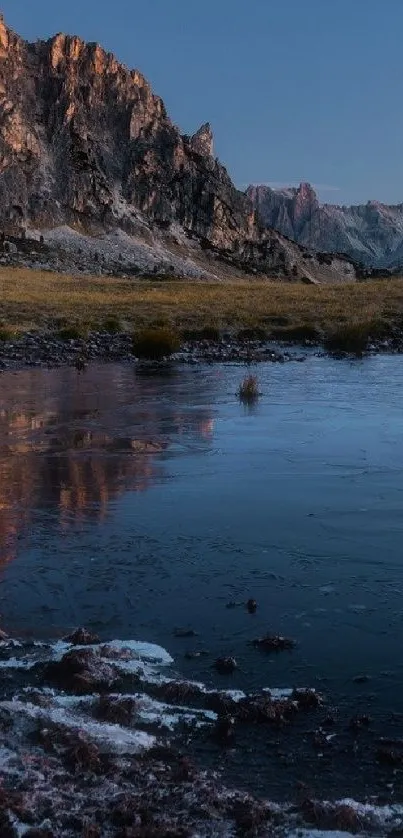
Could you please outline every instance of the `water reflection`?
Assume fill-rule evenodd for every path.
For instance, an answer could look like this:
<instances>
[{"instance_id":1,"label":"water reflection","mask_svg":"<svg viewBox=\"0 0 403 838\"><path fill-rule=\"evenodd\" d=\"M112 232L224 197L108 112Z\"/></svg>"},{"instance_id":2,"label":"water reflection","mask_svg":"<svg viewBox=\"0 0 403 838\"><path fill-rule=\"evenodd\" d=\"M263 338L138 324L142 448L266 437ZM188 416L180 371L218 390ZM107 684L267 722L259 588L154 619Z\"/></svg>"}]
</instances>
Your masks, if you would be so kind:
<instances>
[{"instance_id":1,"label":"water reflection","mask_svg":"<svg viewBox=\"0 0 403 838\"><path fill-rule=\"evenodd\" d=\"M80 378L74 370L33 371L2 375L0 398L0 561L4 564L16 557L20 538L28 534L36 509L50 510L57 515L59 524L64 529L84 518L104 520L111 500L127 489L143 492L164 476L164 458L168 453L174 439L181 444L209 444L213 437L214 422L207 407L189 408L189 396L182 376L136 378L132 369L112 366L92 367ZM169 404L164 398L164 389L169 388Z\"/></svg>"}]
</instances>

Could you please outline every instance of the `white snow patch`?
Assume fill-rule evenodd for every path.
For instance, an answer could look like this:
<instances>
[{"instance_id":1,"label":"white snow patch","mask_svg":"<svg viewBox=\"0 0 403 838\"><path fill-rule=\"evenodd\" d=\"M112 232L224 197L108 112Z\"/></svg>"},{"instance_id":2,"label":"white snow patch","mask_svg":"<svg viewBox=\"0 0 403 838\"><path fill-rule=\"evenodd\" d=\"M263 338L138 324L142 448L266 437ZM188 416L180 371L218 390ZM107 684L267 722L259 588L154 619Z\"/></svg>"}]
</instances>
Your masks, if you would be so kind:
<instances>
[{"instance_id":1,"label":"white snow patch","mask_svg":"<svg viewBox=\"0 0 403 838\"><path fill-rule=\"evenodd\" d=\"M128 649L135 653L143 660L154 663L164 665L171 665L174 661L170 654L162 647L155 644L140 641L130 640L126 641L114 640L105 644L109 648L114 648L118 650L123 650Z\"/></svg>"},{"instance_id":2,"label":"white snow patch","mask_svg":"<svg viewBox=\"0 0 403 838\"><path fill-rule=\"evenodd\" d=\"M143 693L128 694L114 693L108 693L108 699L119 701L130 699L135 701L135 716L140 723L147 724L152 724L172 730L180 723L199 727L217 721L217 714L213 711L179 705L171 705L154 699ZM81 709L88 709L99 700L99 694L92 694L88 696L78 696L59 693L49 687L40 690L41 694L50 698L55 708L62 708L72 713L80 714ZM23 691L28 697L33 688L27 688ZM1 751L0 753L0 768L1 766Z\"/></svg>"},{"instance_id":3,"label":"white snow patch","mask_svg":"<svg viewBox=\"0 0 403 838\"><path fill-rule=\"evenodd\" d=\"M261 692L268 693L273 700L283 700L291 698L293 694L293 688L264 688Z\"/></svg>"},{"instance_id":4,"label":"white snow patch","mask_svg":"<svg viewBox=\"0 0 403 838\"><path fill-rule=\"evenodd\" d=\"M100 745L107 746L108 750L119 753L135 753L152 747L156 741L155 737L143 731L126 729L117 724L100 723L81 715L75 715L61 705L54 707L45 708L39 707L29 702L25 703L17 699L0 702L0 707L14 713L19 713L28 717L54 723L86 734Z\"/></svg>"},{"instance_id":5,"label":"white snow patch","mask_svg":"<svg viewBox=\"0 0 403 838\"><path fill-rule=\"evenodd\" d=\"M91 649L98 652L103 647L116 650L117 653L126 650L132 653L134 662L141 661L148 663L163 665L169 665L173 663L173 658L164 648L154 644L146 642L133 640L121 640L117 639L103 643L82 645L80 644L73 644L64 640L59 640L52 644L40 643L35 644L37 648L49 649L52 661L59 661L68 652L72 650L80 650ZM130 661L114 660L106 655L104 659L123 666L132 662Z\"/></svg>"},{"instance_id":6,"label":"white snow patch","mask_svg":"<svg viewBox=\"0 0 403 838\"><path fill-rule=\"evenodd\" d=\"M246 698L246 694L243 691L239 690L228 690L224 691L225 696L226 696L231 699L235 702L238 702ZM214 693L217 691L210 690L206 690L206 694Z\"/></svg>"},{"instance_id":7,"label":"white snow patch","mask_svg":"<svg viewBox=\"0 0 403 838\"><path fill-rule=\"evenodd\" d=\"M195 725L196 727L200 727L217 720L217 714L211 711L183 706L174 706L160 702L142 694L133 696L140 703L139 711L140 719L144 722L156 724L172 730L180 723Z\"/></svg>"},{"instance_id":8,"label":"white snow patch","mask_svg":"<svg viewBox=\"0 0 403 838\"><path fill-rule=\"evenodd\" d=\"M341 799L334 805L347 806L355 810L359 817L368 818L374 818L380 823L385 826L398 820L399 824L403 821L403 804L391 804L382 806L378 806L374 804L369 804L361 803L349 798Z\"/></svg>"},{"instance_id":9,"label":"white snow patch","mask_svg":"<svg viewBox=\"0 0 403 838\"><path fill-rule=\"evenodd\" d=\"M28 660L23 658L19 659L13 657L6 660L0 660L0 668L7 669L7 668L12 669L30 669L35 665L36 661Z\"/></svg>"}]
</instances>

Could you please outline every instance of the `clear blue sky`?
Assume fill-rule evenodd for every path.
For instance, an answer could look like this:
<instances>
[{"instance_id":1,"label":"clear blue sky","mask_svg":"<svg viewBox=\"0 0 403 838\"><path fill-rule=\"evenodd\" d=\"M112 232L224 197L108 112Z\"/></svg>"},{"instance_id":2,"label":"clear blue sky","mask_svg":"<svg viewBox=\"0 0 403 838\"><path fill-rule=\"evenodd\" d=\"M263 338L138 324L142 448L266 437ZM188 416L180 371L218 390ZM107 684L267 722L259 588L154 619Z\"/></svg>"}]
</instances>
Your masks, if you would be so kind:
<instances>
[{"instance_id":1,"label":"clear blue sky","mask_svg":"<svg viewBox=\"0 0 403 838\"><path fill-rule=\"evenodd\" d=\"M363 202L369 199L403 203L403 0L192 0L64 0L3 0L1 4L7 23L30 41L62 30L102 44L128 66L139 68L164 100L172 119L188 134L205 121L211 121L216 139L216 152L239 187L253 181L286 183L307 180L320 186L322 200L339 203Z\"/></svg>"}]
</instances>

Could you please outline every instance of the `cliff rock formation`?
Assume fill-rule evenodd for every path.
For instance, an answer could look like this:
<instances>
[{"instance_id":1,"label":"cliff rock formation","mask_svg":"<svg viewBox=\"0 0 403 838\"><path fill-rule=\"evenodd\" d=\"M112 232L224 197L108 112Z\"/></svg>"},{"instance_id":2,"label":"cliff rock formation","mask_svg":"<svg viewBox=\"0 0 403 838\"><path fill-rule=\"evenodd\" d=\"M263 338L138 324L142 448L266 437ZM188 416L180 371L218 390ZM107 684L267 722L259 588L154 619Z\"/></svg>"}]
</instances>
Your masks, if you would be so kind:
<instances>
[{"instance_id":1,"label":"cliff rock formation","mask_svg":"<svg viewBox=\"0 0 403 838\"><path fill-rule=\"evenodd\" d=\"M369 266L381 268L394 268L403 265L403 204L392 206L373 201L368 202L364 205L342 206L328 204L320 205L315 190L308 183L302 183L298 188L276 189L265 186L249 186L247 193L265 226L275 229L308 248L320 251L346 253L352 258Z\"/></svg>"},{"instance_id":2,"label":"cliff rock formation","mask_svg":"<svg viewBox=\"0 0 403 838\"><path fill-rule=\"evenodd\" d=\"M164 104L137 70L130 71L97 44L60 34L45 42L28 43L12 32L0 17L0 229L11 232L34 229L44 231L68 225L83 233L101 233L118 228L129 234L147 234L151 243L154 233L178 228L206 248L246 270L261 274L292 276L317 281L355 277L355 268L349 261L319 262L314 255L303 260L303 250L272 231L262 232L256 222L254 207L249 196L235 188L226 170L213 155L213 139L210 124L205 124L192 136L182 135L168 117Z\"/></svg>"}]
</instances>

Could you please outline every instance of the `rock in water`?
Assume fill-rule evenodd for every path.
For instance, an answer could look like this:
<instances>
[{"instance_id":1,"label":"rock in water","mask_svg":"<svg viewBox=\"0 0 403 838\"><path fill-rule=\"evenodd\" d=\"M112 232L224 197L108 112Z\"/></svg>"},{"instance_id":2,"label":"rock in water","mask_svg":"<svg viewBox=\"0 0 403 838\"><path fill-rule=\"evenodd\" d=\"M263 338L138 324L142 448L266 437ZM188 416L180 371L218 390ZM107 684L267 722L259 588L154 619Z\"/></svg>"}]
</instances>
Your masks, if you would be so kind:
<instances>
[{"instance_id":1,"label":"rock in water","mask_svg":"<svg viewBox=\"0 0 403 838\"><path fill-rule=\"evenodd\" d=\"M263 637L255 639L252 643L256 647L267 652L276 652L293 649L295 646L295 641L280 635L274 635L268 634Z\"/></svg>"},{"instance_id":2,"label":"rock in water","mask_svg":"<svg viewBox=\"0 0 403 838\"><path fill-rule=\"evenodd\" d=\"M99 637L95 634L88 631L84 628L79 628L72 633L72 634L65 637L64 640L74 645L89 645L98 644L100 641Z\"/></svg>"},{"instance_id":3,"label":"rock in water","mask_svg":"<svg viewBox=\"0 0 403 838\"><path fill-rule=\"evenodd\" d=\"M85 694L95 692L101 689L108 689L117 681L117 674L113 667L101 658L100 650L89 649L74 649L64 655L60 661L50 663L45 667L44 676L64 690Z\"/></svg>"},{"instance_id":4,"label":"rock in water","mask_svg":"<svg viewBox=\"0 0 403 838\"><path fill-rule=\"evenodd\" d=\"M230 674L234 672L237 667L237 663L234 657L221 657L216 660L214 665L216 670L221 674Z\"/></svg>"}]
</instances>

